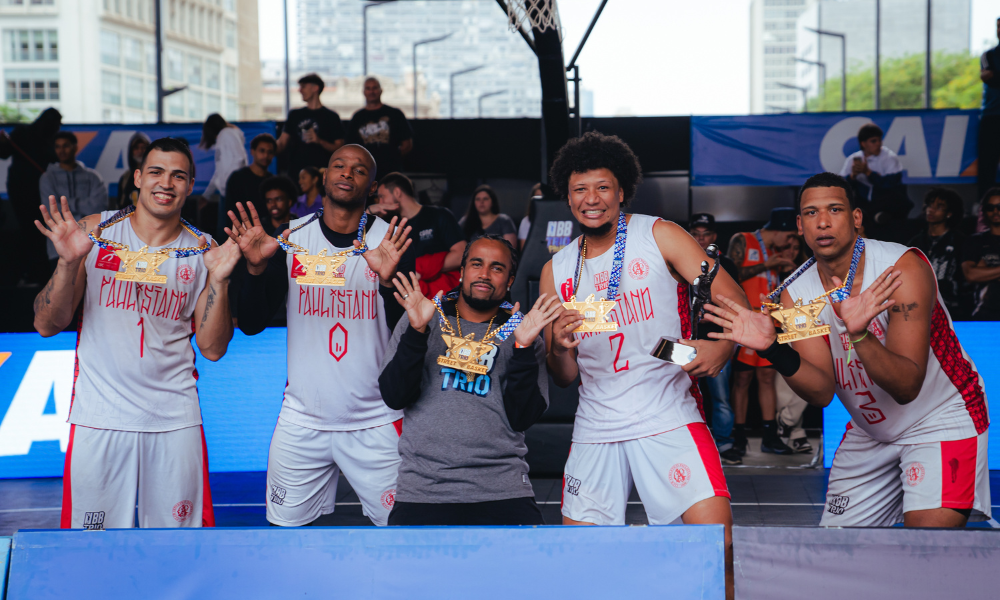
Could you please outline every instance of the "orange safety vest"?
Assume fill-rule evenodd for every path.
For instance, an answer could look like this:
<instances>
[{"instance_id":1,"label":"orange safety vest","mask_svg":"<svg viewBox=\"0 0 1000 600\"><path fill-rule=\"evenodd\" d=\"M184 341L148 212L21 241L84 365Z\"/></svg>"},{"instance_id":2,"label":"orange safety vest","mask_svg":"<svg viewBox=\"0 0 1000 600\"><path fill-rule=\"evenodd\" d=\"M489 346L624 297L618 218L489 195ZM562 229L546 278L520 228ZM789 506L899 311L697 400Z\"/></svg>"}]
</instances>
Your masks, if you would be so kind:
<instances>
[{"instance_id":1,"label":"orange safety vest","mask_svg":"<svg viewBox=\"0 0 1000 600\"><path fill-rule=\"evenodd\" d=\"M760 294L767 295L776 288L780 280L777 269L768 269L740 283L746 294L752 308L759 308L761 303ZM763 264L768 257L766 250L759 241L755 232L741 233L745 240L746 251L742 264L736 266L742 268ZM753 366L770 366L770 362L759 357L754 350L742 346L737 354L737 360L745 364Z\"/></svg>"}]
</instances>

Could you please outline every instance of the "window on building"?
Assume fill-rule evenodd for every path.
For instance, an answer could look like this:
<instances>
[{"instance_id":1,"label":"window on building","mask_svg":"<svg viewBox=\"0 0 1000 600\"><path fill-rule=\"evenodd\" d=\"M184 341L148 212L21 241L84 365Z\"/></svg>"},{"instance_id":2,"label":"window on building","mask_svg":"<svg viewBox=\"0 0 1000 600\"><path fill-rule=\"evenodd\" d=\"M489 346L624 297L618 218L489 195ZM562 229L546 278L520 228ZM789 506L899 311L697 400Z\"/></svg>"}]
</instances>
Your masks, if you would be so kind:
<instances>
[{"instance_id":1,"label":"window on building","mask_svg":"<svg viewBox=\"0 0 1000 600\"><path fill-rule=\"evenodd\" d=\"M183 92L178 92L166 97L167 111L169 115L173 116L184 117L184 96L186 92L182 91Z\"/></svg>"},{"instance_id":2,"label":"window on building","mask_svg":"<svg viewBox=\"0 0 1000 600\"><path fill-rule=\"evenodd\" d=\"M202 85L202 58L189 54L187 58L188 74L187 82L192 85Z\"/></svg>"},{"instance_id":3,"label":"window on building","mask_svg":"<svg viewBox=\"0 0 1000 600\"><path fill-rule=\"evenodd\" d=\"M142 41L131 37L124 37L124 58L125 68L132 71L141 72L143 69L144 57Z\"/></svg>"},{"instance_id":4,"label":"window on building","mask_svg":"<svg viewBox=\"0 0 1000 600\"><path fill-rule=\"evenodd\" d=\"M146 71L148 74L155 75L156 71L156 48L155 44L146 43L144 44L145 54L145 59Z\"/></svg>"},{"instance_id":5,"label":"window on building","mask_svg":"<svg viewBox=\"0 0 1000 600\"><path fill-rule=\"evenodd\" d=\"M188 117L191 118L199 119L204 116L202 103L203 99L203 94L200 92L194 92L188 89L186 93L187 97L187 105Z\"/></svg>"},{"instance_id":6,"label":"window on building","mask_svg":"<svg viewBox=\"0 0 1000 600\"><path fill-rule=\"evenodd\" d=\"M220 64L215 61L206 59L205 64L205 87L212 89L219 90L220 88Z\"/></svg>"},{"instance_id":7,"label":"window on building","mask_svg":"<svg viewBox=\"0 0 1000 600\"><path fill-rule=\"evenodd\" d=\"M155 80L149 79L145 82L146 90L146 94L147 110L154 112L157 110L157 96L158 92L156 82Z\"/></svg>"},{"instance_id":8,"label":"window on building","mask_svg":"<svg viewBox=\"0 0 1000 600\"><path fill-rule=\"evenodd\" d=\"M226 111L225 118L229 121L235 121L239 120L238 107L236 100L232 98L227 98L226 103Z\"/></svg>"},{"instance_id":9,"label":"window on building","mask_svg":"<svg viewBox=\"0 0 1000 600\"><path fill-rule=\"evenodd\" d=\"M144 105L143 100L143 80L137 77L130 76L126 76L125 81L125 106L132 108L142 109Z\"/></svg>"},{"instance_id":10,"label":"window on building","mask_svg":"<svg viewBox=\"0 0 1000 600\"><path fill-rule=\"evenodd\" d=\"M225 90L227 94L232 94L234 95L238 93L237 88L237 73L235 68L230 66L225 66Z\"/></svg>"},{"instance_id":11,"label":"window on building","mask_svg":"<svg viewBox=\"0 0 1000 600\"><path fill-rule=\"evenodd\" d=\"M102 71L102 103L114 105L121 105L121 77L119 74L106 71Z\"/></svg>"},{"instance_id":12,"label":"window on building","mask_svg":"<svg viewBox=\"0 0 1000 600\"><path fill-rule=\"evenodd\" d=\"M183 53L178 50L173 49L169 49L166 51L167 57L167 75L169 79L179 82L184 81L183 62Z\"/></svg>"},{"instance_id":13,"label":"window on building","mask_svg":"<svg viewBox=\"0 0 1000 600\"><path fill-rule=\"evenodd\" d=\"M219 95L215 94L206 94L205 99L205 114L221 113L221 99Z\"/></svg>"},{"instance_id":14,"label":"window on building","mask_svg":"<svg viewBox=\"0 0 1000 600\"><path fill-rule=\"evenodd\" d=\"M122 112L120 109L108 108L103 108L103 118L104 122L109 123L121 123L123 119L122 118Z\"/></svg>"},{"instance_id":15,"label":"window on building","mask_svg":"<svg viewBox=\"0 0 1000 600\"><path fill-rule=\"evenodd\" d=\"M118 33L102 29L101 34L101 60L104 65L120 66L120 37Z\"/></svg>"},{"instance_id":16,"label":"window on building","mask_svg":"<svg viewBox=\"0 0 1000 600\"><path fill-rule=\"evenodd\" d=\"M48 82L49 86L49 100L60 100L60 95L59 80L51 80Z\"/></svg>"},{"instance_id":17,"label":"window on building","mask_svg":"<svg viewBox=\"0 0 1000 600\"><path fill-rule=\"evenodd\" d=\"M35 61L40 62L58 60L58 39L56 30L4 30L3 35L3 56L6 61L17 62Z\"/></svg>"},{"instance_id":18,"label":"window on building","mask_svg":"<svg viewBox=\"0 0 1000 600\"><path fill-rule=\"evenodd\" d=\"M227 10L233 12L235 12L235 0L223 0L223 7Z\"/></svg>"},{"instance_id":19,"label":"window on building","mask_svg":"<svg viewBox=\"0 0 1000 600\"><path fill-rule=\"evenodd\" d=\"M59 94L58 71L54 69L8 69L4 70L5 84L5 97L7 101L59 100Z\"/></svg>"},{"instance_id":20,"label":"window on building","mask_svg":"<svg viewBox=\"0 0 1000 600\"><path fill-rule=\"evenodd\" d=\"M235 23L229 20L225 20L225 46L232 49L236 49L236 28Z\"/></svg>"}]
</instances>

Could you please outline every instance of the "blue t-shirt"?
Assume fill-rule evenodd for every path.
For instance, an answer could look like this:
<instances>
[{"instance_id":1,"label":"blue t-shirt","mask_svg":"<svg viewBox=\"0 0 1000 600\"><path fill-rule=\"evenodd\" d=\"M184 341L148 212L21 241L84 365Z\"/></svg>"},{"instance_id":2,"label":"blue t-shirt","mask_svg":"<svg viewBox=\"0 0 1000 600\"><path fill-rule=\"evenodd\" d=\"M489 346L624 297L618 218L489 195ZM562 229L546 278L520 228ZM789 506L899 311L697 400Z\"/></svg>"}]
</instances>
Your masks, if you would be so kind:
<instances>
[{"instance_id":1,"label":"blue t-shirt","mask_svg":"<svg viewBox=\"0 0 1000 600\"><path fill-rule=\"evenodd\" d=\"M988 69L994 72L994 76L990 81L983 84L982 115L1000 115L1000 73L998 61L998 52L999 46L983 53L981 57L981 69Z\"/></svg>"}]
</instances>

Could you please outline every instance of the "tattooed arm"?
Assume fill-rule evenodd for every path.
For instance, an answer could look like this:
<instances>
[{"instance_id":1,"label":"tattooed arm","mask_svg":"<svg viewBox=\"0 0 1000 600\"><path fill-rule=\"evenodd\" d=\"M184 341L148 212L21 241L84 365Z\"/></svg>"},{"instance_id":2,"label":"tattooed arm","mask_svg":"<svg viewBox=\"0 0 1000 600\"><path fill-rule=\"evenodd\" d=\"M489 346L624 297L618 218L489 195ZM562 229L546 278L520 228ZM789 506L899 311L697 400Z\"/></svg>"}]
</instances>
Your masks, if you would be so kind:
<instances>
[{"instance_id":1,"label":"tattooed arm","mask_svg":"<svg viewBox=\"0 0 1000 600\"><path fill-rule=\"evenodd\" d=\"M738 269L739 277L739 282L745 281L767 270L776 268L787 267L794 268L796 265L790 260L776 253L768 257L767 261L759 264L745 267L742 265L746 255L746 239L743 234L737 233L731 238L728 255Z\"/></svg>"},{"instance_id":2,"label":"tattooed arm","mask_svg":"<svg viewBox=\"0 0 1000 600\"><path fill-rule=\"evenodd\" d=\"M231 239L220 247L213 241L211 250L203 255L208 274L207 282L198 300L195 311L196 333L196 341L203 356L212 361L217 361L225 354L233 334L233 324L230 311L230 305L228 291L230 274L242 255L238 245Z\"/></svg>"},{"instance_id":3,"label":"tattooed arm","mask_svg":"<svg viewBox=\"0 0 1000 600\"><path fill-rule=\"evenodd\" d=\"M85 259L93 245L87 234L101 222L99 215L88 216L78 222L74 220L65 197L61 197L61 206L56 206L55 196L49 196L49 208L40 206L44 224L36 220L35 225L53 244L59 256L56 267L49 281L36 297L34 304L34 326L43 337L54 336L68 326L84 294L86 274Z\"/></svg>"}]
</instances>

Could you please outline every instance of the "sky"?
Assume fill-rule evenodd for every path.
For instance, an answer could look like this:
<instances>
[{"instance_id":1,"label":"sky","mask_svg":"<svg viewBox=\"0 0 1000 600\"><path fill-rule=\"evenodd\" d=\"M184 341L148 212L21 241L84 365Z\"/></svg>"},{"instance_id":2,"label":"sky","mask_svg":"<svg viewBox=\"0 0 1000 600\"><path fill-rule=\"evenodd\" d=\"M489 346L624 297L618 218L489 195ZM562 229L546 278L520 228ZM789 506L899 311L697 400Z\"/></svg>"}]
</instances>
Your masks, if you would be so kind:
<instances>
[{"instance_id":1,"label":"sky","mask_svg":"<svg viewBox=\"0 0 1000 600\"><path fill-rule=\"evenodd\" d=\"M750 0L609 0L578 61L584 88L594 93L594 112L596 116L632 115L637 116L677 115L746 114L749 110L749 28ZM559 0L565 60L569 61L601 0ZM997 43L995 24L1000 14L1000 0L972 0L971 50L977 53ZM283 37L279 26L273 34L260 36L261 59L283 59ZM258 0L260 23L281 24L282 0ZM294 10L290 10L290 43L293 61L295 56L295 35ZM937 2L963 2L968 0L933 0Z\"/></svg>"}]
</instances>

